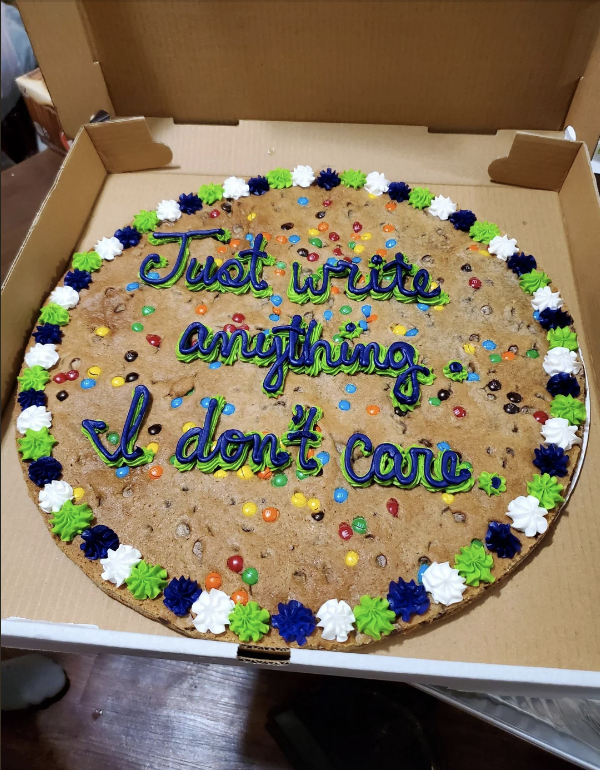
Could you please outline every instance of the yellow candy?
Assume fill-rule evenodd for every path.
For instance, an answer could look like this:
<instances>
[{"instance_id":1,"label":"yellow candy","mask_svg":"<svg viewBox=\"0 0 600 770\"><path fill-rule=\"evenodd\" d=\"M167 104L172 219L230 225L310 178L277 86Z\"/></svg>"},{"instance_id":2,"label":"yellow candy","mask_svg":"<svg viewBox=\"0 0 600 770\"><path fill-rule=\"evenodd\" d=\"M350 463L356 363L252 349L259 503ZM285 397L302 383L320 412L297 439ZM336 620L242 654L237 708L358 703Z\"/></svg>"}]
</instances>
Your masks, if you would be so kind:
<instances>
[{"instance_id":1,"label":"yellow candy","mask_svg":"<svg viewBox=\"0 0 600 770\"><path fill-rule=\"evenodd\" d=\"M245 465L236 472L238 477L244 480L249 480L255 475L249 465Z\"/></svg>"},{"instance_id":2,"label":"yellow candy","mask_svg":"<svg viewBox=\"0 0 600 770\"><path fill-rule=\"evenodd\" d=\"M191 429L196 427L196 423L190 421L185 423L182 427L182 432L184 433Z\"/></svg>"},{"instance_id":3,"label":"yellow candy","mask_svg":"<svg viewBox=\"0 0 600 770\"><path fill-rule=\"evenodd\" d=\"M100 375L102 370L99 366L91 366L87 371L88 376L91 377L96 377Z\"/></svg>"},{"instance_id":4,"label":"yellow candy","mask_svg":"<svg viewBox=\"0 0 600 770\"><path fill-rule=\"evenodd\" d=\"M359 554L354 551L348 551L345 556L345 561L346 565L352 567L356 566L359 560Z\"/></svg>"},{"instance_id":5,"label":"yellow candy","mask_svg":"<svg viewBox=\"0 0 600 770\"><path fill-rule=\"evenodd\" d=\"M442 501L448 505L452 503L454 499L454 495L453 495L449 493L445 493L441 495L441 497Z\"/></svg>"},{"instance_id":6,"label":"yellow candy","mask_svg":"<svg viewBox=\"0 0 600 770\"><path fill-rule=\"evenodd\" d=\"M243 515L247 517L251 517L255 515L257 511L257 505L251 501L246 501L242 507L242 511Z\"/></svg>"},{"instance_id":7,"label":"yellow candy","mask_svg":"<svg viewBox=\"0 0 600 770\"><path fill-rule=\"evenodd\" d=\"M118 376L113 378L112 377L111 383L113 387L120 387L124 385L125 384L125 380L122 376Z\"/></svg>"},{"instance_id":8,"label":"yellow candy","mask_svg":"<svg viewBox=\"0 0 600 770\"><path fill-rule=\"evenodd\" d=\"M95 331L96 336L104 337L110 334L110 329L107 327L98 327Z\"/></svg>"},{"instance_id":9,"label":"yellow candy","mask_svg":"<svg viewBox=\"0 0 600 770\"><path fill-rule=\"evenodd\" d=\"M315 512L315 513L320 511L321 509L321 504L318 498L311 498L307 500L306 504L309 508L311 511Z\"/></svg>"},{"instance_id":10,"label":"yellow candy","mask_svg":"<svg viewBox=\"0 0 600 770\"><path fill-rule=\"evenodd\" d=\"M443 311L444 307L445 306L439 305L435 305L434 307L433 305L433 310L438 312Z\"/></svg>"},{"instance_id":11,"label":"yellow candy","mask_svg":"<svg viewBox=\"0 0 600 770\"><path fill-rule=\"evenodd\" d=\"M392 329L392 332L397 335L405 335L407 330L406 327L400 324L396 324Z\"/></svg>"},{"instance_id":12,"label":"yellow candy","mask_svg":"<svg viewBox=\"0 0 600 770\"><path fill-rule=\"evenodd\" d=\"M438 287L438 283L436 282L432 282L430 288L430 290L433 290L437 288Z\"/></svg>"},{"instance_id":13,"label":"yellow candy","mask_svg":"<svg viewBox=\"0 0 600 770\"><path fill-rule=\"evenodd\" d=\"M217 479L217 480L226 478L228 474L226 471L222 470L218 470L213 474L215 479Z\"/></svg>"},{"instance_id":14,"label":"yellow candy","mask_svg":"<svg viewBox=\"0 0 600 770\"><path fill-rule=\"evenodd\" d=\"M307 504L307 500L304 494L300 492L292 494L291 500L292 504L297 507L302 507Z\"/></svg>"},{"instance_id":15,"label":"yellow candy","mask_svg":"<svg viewBox=\"0 0 600 770\"><path fill-rule=\"evenodd\" d=\"M222 266L223 262L224 261L220 258L216 257L215 259L214 257L214 262L218 267Z\"/></svg>"},{"instance_id":16,"label":"yellow candy","mask_svg":"<svg viewBox=\"0 0 600 770\"><path fill-rule=\"evenodd\" d=\"M368 197L371 199L376 199L377 197L377 196L371 193L369 193Z\"/></svg>"},{"instance_id":17,"label":"yellow candy","mask_svg":"<svg viewBox=\"0 0 600 770\"><path fill-rule=\"evenodd\" d=\"M147 449L151 451L155 454L158 452L159 448L159 444L156 442L152 442L148 444Z\"/></svg>"},{"instance_id":18,"label":"yellow candy","mask_svg":"<svg viewBox=\"0 0 600 770\"><path fill-rule=\"evenodd\" d=\"M363 245L359 244L354 247L354 251L358 254L362 253L365 249L365 248Z\"/></svg>"},{"instance_id":19,"label":"yellow candy","mask_svg":"<svg viewBox=\"0 0 600 770\"><path fill-rule=\"evenodd\" d=\"M256 218L257 214L255 212L251 212L248 216L247 214L247 219L248 221L252 221Z\"/></svg>"},{"instance_id":20,"label":"yellow candy","mask_svg":"<svg viewBox=\"0 0 600 770\"><path fill-rule=\"evenodd\" d=\"M490 255L489 251L485 250L480 250L477 252L485 256L490 256Z\"/></svg>"},{"instance_id":21,"label":"yellow candy","mask_svg":"<svg viewBox=\"0 0 600 770\"><path fill-rule=\"evenodd\" d=\"M470 343L466 343L463 345L463 349L466 353L471 354L475 353L475 347Z\"/></svg>"},{"instance_id":22,"label":"yellow candy","mask_svg":"<svg viewBox=\"0 0 600 770\"><path fill-rule=\"evenodd\" d=\"M319 236L320 233L318 229L314 228L310 228L307 233L311 236Z\"/></svg>"},{"instance_id":23,"label":"yellow candy","mask_svg":"<svg viewBox=\"0 0 600 770\"><path fill-rule=\"evenodd\" d=\"M84 497L85 493L84 489L80 487L77 487L73 489L73 496L75 500L78 500Z\"/></svg>"},{"instance_id":24,"label":"yellow candy","mask_svg":"<svg viewBox=\"0 0 600 770\"><path fill-rule=\"evenodd\" d=\"M361 234L361 237L360 235L361 240L370 240L372 237L372 233L368 232Z\"/></svg>"}]
</instances>

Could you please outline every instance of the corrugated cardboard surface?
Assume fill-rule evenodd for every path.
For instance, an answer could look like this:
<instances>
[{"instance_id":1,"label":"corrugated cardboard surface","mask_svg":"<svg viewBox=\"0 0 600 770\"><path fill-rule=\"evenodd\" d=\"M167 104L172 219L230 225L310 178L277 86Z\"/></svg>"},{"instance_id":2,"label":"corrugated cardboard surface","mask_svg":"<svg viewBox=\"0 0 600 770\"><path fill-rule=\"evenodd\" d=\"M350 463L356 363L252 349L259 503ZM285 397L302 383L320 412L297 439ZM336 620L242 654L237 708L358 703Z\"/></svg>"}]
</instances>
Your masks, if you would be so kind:
<instances>
[{"instance_id":1,"label":"corrugated cardboard surface","mask_svg":"<svg viewBox=\"0 0 600 770\"><path fill-rule=\"evenodd\" d=\"M371 654L428 659L599 670L600 664L600 564L597 555L600 544L600 520L597 514L596 486L600 473L600 440L593 430L581 478L559 523L534 556L502 587L488 591L485 599L451 620L404 639L389 640L373 648ZM55 547L40 515L21 482L12 424L6 423L1 462L6 481L3 490L2 551L3 617L16 616L59 622L88 623L107 629L166 635L172 633L111 600L98 589ZM573 266L577 269L581 297L591 305L595 295L580 285L599 281L598 264L571 259L562 213L581 210L590 216L584 224L592 236L599 233L593 207L598 203L588 188L581 190L568 177L561 193L477 184L461 185L435 184L430 158L423 156L423 176L404 175L402 158L394 154L394 144L387 145L386 173L417 183L425 179L434 190L476 211L479 217L496 221L529 251L537 256L560 289L574 315L581 337L583 354L591 368L590 351L586 341ZM154 207L159 199L195 189L205 178L166 170L109 176L78 245L86 247L132 218L140 207ZM345 148L337 148L351 164L373 169L373 158L385 150L386 130L371 129L369 147L352 141L353 127L347 127ZM290 146L301 148L301 138L292 128L273 158L253 152L269 138L260 129L245 153L254 173L277 165ZM451 152L447 165L439 154L439 178L448 178L448 164L468 164L469 146L464 137L456 137L454 148L447 147L448 137L439 138ZM307 145L298 161L320 165L322 156L320 147ZM223 173L246 171L228 165L237 153L222 142ZM24 335L29 318L33 317L31 306L25 315L3 332ZM36 255L23 253L14 272L30 270L36 263ZM203 129L197 128L195 147L189 139L187 150L191 158L202 152ZM412 169L418 162L405 135L400 155L412 158ZM571 248L588 248L571 237ZM8 291L19 291L19 283L10 281ZM596 416L597 399L594 394L592 421ZM49 271L47 290L53 288ZM497 146L506 151L501 137ZM584 173L578 184L586 186Z\"/></svg>"}]
</instances>

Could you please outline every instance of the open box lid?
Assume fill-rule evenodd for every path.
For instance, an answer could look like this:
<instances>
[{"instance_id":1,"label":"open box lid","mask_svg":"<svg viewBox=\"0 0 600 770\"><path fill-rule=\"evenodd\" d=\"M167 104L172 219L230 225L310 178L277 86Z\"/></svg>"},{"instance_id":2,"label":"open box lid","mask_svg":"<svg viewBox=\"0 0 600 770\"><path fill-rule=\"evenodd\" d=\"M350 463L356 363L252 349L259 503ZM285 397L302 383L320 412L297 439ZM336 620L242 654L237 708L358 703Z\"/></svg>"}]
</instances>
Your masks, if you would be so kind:
<instances>
[{"instance_id":1,"label":"open box lid","mask_svg":"<svg viewBox=\"0 0 600 770\"><path fill-rule=\"evenodd\" d=\"M600 102L600 5L592 2L399 2L153 2L86 2L79 0L44 3L22 0L18 5L65 132L72 137L100 108L115 116L171 117L179 123L235 123L240 120L256 120L421 125L437 132L493 133L503 128L557 131L570 124L592 150L597 143Z\"/></svg>"}]
</instances>

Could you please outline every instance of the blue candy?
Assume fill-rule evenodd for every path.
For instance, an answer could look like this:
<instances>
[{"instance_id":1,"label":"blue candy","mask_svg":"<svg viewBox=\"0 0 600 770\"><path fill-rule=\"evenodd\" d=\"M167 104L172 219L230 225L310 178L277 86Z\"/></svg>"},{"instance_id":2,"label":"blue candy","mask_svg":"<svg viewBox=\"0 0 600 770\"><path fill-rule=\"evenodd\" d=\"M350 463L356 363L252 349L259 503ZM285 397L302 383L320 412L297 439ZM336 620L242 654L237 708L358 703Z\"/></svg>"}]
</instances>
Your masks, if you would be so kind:
<instances>
[{"instance_id":1,"label":"blue candy","mask_svg":"<svg viewBox=\"0 0 600 770\"><path fill-rule=\"evenodd\" d=\"M421 586L422 582L422 577L424 572L428 569L430 565L426 564L422 564L424 565L421 565L418 571L417 577L417 581Z\"/></svg>"},{"instance_id":2,"label":"blue candy","mask_svg":"<svg viewBox=\"0 0 600 770\"><path fill-rule=\"evenodd\" d=\"M303 196L299 198L298 199L297 201L299 205L304 206L308 205L309 201L309 199Z\"/></svg>"},{"instance_id":3,"label":"blue candy","mask_svg":"<svg viewBox=\"0 0 600 770\"><path fill-rule=\"evenodd\" d=\"M440 450L449 450L451 449L450 445L446 442L441 442L437 444L437 448Z\"/></svg>"},{"instance_id":4,"label":"blue candy","mask_svg":"<svg viewBox=\"0 0 600 770\"><path fill-rule=\"evenodd\" d=\"M283 300L281 296L277 295L273 295L270 299L272 304L276 306L278 306L282 304Z\"/></svg>"},{"instance_id":5,"label":"blue candy","mask_svg":"<svg viewBox=\"0 0 600 770\"><path fill-rule=\"evenodd\" d=\"M254 240L254 235L253 235L249 233L245 236L246 241L253 242Z\"/></svg>"},{"instance_id":6,"label":"blue candy","mask_svg":"<svg viewBox=\"0 0 600 770\"><path fill-rule=\"evenodd\" d=\"M353 258L352 259L352 263L357 264L361 262L362 261L360 257L355 257Z\"/></svg>"},{"instance_id":7,"label":"blue candy","mask_svg":"<svg viewBox=\"0 0 600 770\"><path fill-rule=\"evenodd\" d=\"M334 266L338 264L338 259L336 258L331 257L327 259L327 264Z\"/></svg>"},{"instance_id":8,"label":"blue candy","mask_svg":"<svg viewBox=\"0 0 600 770\"><path fill-rule=\"evenodd\" d=\"M487 350L495 350L497 347L496 343L495 343L491 340L484 340L482 343L482 347L486 349Z\"/></svg>"},{"instance_id":9,"label":"blue candy","mask_svg":"<svg viewBox=\"0 0 600 770\"><path fill-rule=\"evenodd\" d=\"M357 387L353 384L349 384L345 386L345 391L350 394L355 393L357 389Z\"/></svg>"},{"instance_id":10,"label":"blue candy","mask_svg":"<svg viewBox=\"0 0 600 770\"><path fill-rule=\"evenodd\" d=\"M472 372L467 374L467 381L480 381L480 375L474 372Z\"/></svg>"},{"instance_id":11,"label":"blue candy","mask_svg":"<svg viewBox=\"0 0 600 770\"><path fill-rule=\"evenodd\" d=\"M96 386L96 380L90 378L86 378L81 381L81 387L84 389L90 389Z\"/></svg>"},{"instance_id":12,"label":"blue candy","mask_svg":"<svg viewBox=\"0 0 600 770\"><path fill-rule=\"evenodd\" d=\"M205 397L200 401L200 405L204 408L208 408L210 404L211 399L209 397Z\"/></svg>"},{"instance_id":13,"label":"blue candy","mask_svg":"<svg viewBox=\"0 0 600 770\"><path fill-rule=\"evenodd\" d=\"M326 321L332 320L331 319L333 316L333 312L330 310L325 310L323 316Z\"/></svg>"},{"instance_id":14,"label":"blue candy","mask_svg":"<svg viewBox=\"0 0 600 770\"><path fill-rule=\"evenodd\" d=\"M419 331L417 328L413 328L408 330L407 331L405 335L405 336L409 337L413 337L417 335Z\"/></svg>"},{"instance_id":15,"label":"blue candy","mask_svg":"<svg viewBox=\"0 0 600 770\"><path fill-rule=\"evenodd\" d=\"M343 488L335 488L333 496L335 501L339 503L345 502L348 498L348 491Z\"/></svg>"},{"instance_id":16,"label":"blue candy","mask_svg":"<svg viewBox=\"0 0 600 770\"><path fill-rule=\"evenodd\" d=\"M270 314L268 317L270 321L275 322L279 321L280 319L279 315L275 314Z\"/></svg>"},{"instance_id":17,"label":"blue candy","mask_svg":"<svg viewBox=\"0 0 600 770\"><path fill-rule=\"evenodd\" d=\"M122 478L123 478L129 474L130 470L131 469L127 466L122 466L124 467L117 468L115 473L117 477Z\"/></svg>"},{"instance_id":18,"label":"blue candy","mask_svg":"<svg viewBox=\"0 0 600 770\"><path fill-rule=\"evenodd\" d=\"M540 319L540 312L536 310L536 311L533 312L533 317L536 321Z\"/></svg>"},{"instance_id":19,"label":"blue candy","mask_svg":"<svg viewBox=\"0 0 600 770\"><path fill-rule=\"evenodd\" d=\"M176 397L178 398L174 398L171 402L171 407L173 408L177 408L182 405L183 401L183 397Z\"/></svg>"},{"instance_id":20,"label":"blue candy","mask_svg":"<svg viewBox=\"0 0 600 770\"><path fill-rule=\"evenodd\" d=\"M160 278L160 274L159 273L155 271L152 271L147 274L149 278L156 279Z\"/></svg>"},{"instance_id":21,"label":"blue candy","mask_svg":"<svg viewBox=\"0 0 600 770\"><path fill-rule=\"evenodd\" d=\"M397 241L395 239L391 239L385 242L386 249L387 248L392 248L397 245Z\"/></svg>"},{"instance_id":22,"label":"blue candy","mask_svg":"<svg viewBox=\"0 0 600 770\"><path fill-rule=\"evenodd\" d=\"M139 289L140 285L139 282L133 282L128 284L127 283L126 290L129 291L133 291L137 289Z\"/></svg>"},{"instance_id":23,"label":"blue candy","mask_svg":"<svg viewBox=\"0 0 600 770\"><path fill-rule=\"evenodd\" d=\"M223 414L226 415L230 415L234 413L235 411L235 406L232 404L228 403L224 406L223 410Z\"/></svg>"},{"instance_id":24,"label":"blue candy","mask_svg":"<svg viewBox=\"0 0 600 770\"><path fill-rule=\"evenodd\" d=\"M430 309L429 305L427 305L423 303L417 303L417 308L422 311L427 311Z\"/></svg>"},{"instance_id":25,"label":"blue candy","mask_svg":"<svg viewBox=\"0 0 600 770\"><path fill-rule=\"evenodd\" d=\"M348 411L351 407L350 403L346 400L341 400L338 404L339 409L343 411Z\"/></svg>"},{"instance_id":26,"label":"blue candy","mask_svg":"<svg viewBox=\"0 0 600 770\"><path fill-rule=\"evenodd\" d=\"M300 236L296 235L291 235L288 240L289 240L290 243L294 244L298 243L301 239Z\"/></svg>"},{"instance_id":27,"label":"blue candy","mask_svg":"<svg viewBox=\"0 0 600 770\"><path fill-rule=\"evenodd\" d=\"M316 457L323 465L326 465L330 460L330 454L324 451L317 454Z\"/></svg>"},{"instance_id":28,"label":"blue candy","mask_svg":"<svg viewBox=\"0 0 600 770\"><path fill-rule=\"evenodd\" d=\"M372 306L368 305L364 305L361 307L361 311L365 317L369 317L371 315L372 311Z\"/></svg>"},{"instance_id":29,"label":"blue candy","mask_svg":"<svg viewBox=\"0 0 600 770\"><path fill-rule=\"evenodd\" d=\"M221 364L221 362L216 361L209 364L209 369L216 369L220 368Z\"/></svg>"},{"instance_id":30,"label":"blue candy","mask_svg":"<svg viewBox=\"0 0 600 770\"><path fill-rule=\"evenodd\" d=\"M368 323L364 320L360 320L358 323L358 325L362 330L366 331L368 328Z\"/></svg>"}]
</instances>

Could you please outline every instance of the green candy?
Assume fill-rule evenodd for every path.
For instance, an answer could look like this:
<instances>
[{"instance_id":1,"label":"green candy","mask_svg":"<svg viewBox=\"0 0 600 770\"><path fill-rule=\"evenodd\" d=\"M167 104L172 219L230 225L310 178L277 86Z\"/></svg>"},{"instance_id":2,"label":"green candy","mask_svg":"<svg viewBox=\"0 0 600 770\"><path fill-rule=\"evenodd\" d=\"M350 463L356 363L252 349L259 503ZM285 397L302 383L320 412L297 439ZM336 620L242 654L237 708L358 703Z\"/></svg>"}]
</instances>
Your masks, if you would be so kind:
<instances>
[{"instance_id":1,"label":"green candy","mask_svg":"<svg viewBox=\"0 0 600 770\"><path fill-rule=\"evenodd\" d=\"M50 522L52 525L52 533L58 535L61 540L67 542L72 541L74 537L89 527L89 525L94 518L93 513L87 504L77 505L73 504L69 499L63 505L60 510L51 517Z\"/></svg>"},{"instance_id":2,"label":"green candy","mask_svg":"<svg viewBox=\"0 0 600 770\"><path fill-rule=\"evenodd\" d=\"M154 313L156 309L154 307L150 306L144 306L142 309L142 313L145 317Z\"/></svg>"},{"instance_id":3,"label":"green candy","mask_svg":"<svg viewBox=\"0 0 600 770\"><path fill-rule=\"evenodd\" d=\"M492 354L488 357L492 363L498 363L502 361L501 355L497 354Z\"/></svg>"},{"instance_id":4,"label":"green candy","mask_svg":"<svg viewBox=\"0 0 600 770\"><path fill-rule=\"evenodd\" d=\"M258 581L258 572L256 568L252 567L247 567L242 573L242 579L246 584L251 586L256 584Z\"/></svg>"},{"instance_id":5,"label":"green candy","mask_svg":"<svg viewBox=\"0 0 600 770\"><path fill-rule=\"evenodd\" d=\"M310 244L318 248L322 248L323 244L322 240L320 238L316 237L312 237L308 239L309 244Z\"/></svg>"},{"instance_id":6,"label":"green candy","mask_svg":"<svg viewBox=\"0 0 600 770\"><path fill-rule=\"evenodd\" d=\"M352 310L351 306L347 305L345 305L340 308L340 313L346 315L350 314L352 311Z\"/></svg>"},{"instance_id":7,"label":"green candy","mask_svg":"<svg viewBox=\"0 0 600 770\"><path fill-rule=\"evenodd\" d=\"M300 480L304 480L309 477L309 475L305 473L298 468L296 470L296 477Z\"/></svg>"},{"instance_id":8,"label":"green candy","mask_svg":"<svg viewBox=\"0 0 600 770\"><path fill-rule=\"evenodd\" d=\"M22 460L36 460L42 457L51 455L52 447L58 442L49 432L48 427L44 427L37 431L31 429L27 429L24 436L18 439L18 450L22 455Z\"/></svg>"},{"instance_id":9,"label":"green candy","mask_svg":"<svg viewBox=\"0 0 600 770\"><path fill-rule=\"evenodd\" d=\"M286 474L277 474L273 476L271 482L272 486L277 487L283 487L287 485L288 481Z\"/></svg>"},{"instance_id":10,"label":"green candy","mask_svg":"<svg viewBox=\"0 0 600 770\"><path fill-rule=\"evenodd\" d=\"M395 619L395 614L389 607L389 602L385 599L381 597L371 597L367 595L363 595L360 600L360 604L353 608L353 612L356 619L357 628L360 633L364 633L376 640L380 640L382 635L388 635L394 628L392 624Z\"/></svg>"},{"instance_id":11,"label":"green candy","mask_svg":"<svg viewBox=\"0 0 600 770\"><path fill-rule=\"evenodd\" d=\"M497 225L485 220L478 221L473 224L469 231L469 235L474 241L488 245L493 238L500 235L500 230Z\"/></svg>"},{"instance_id":12,"label":"green candy","mask_svg":"<svg viewBox=\"0 0 600 770\"><path fill-rule=\"evenodd\" d=\"M155 230L159 223L158 217L156 211L141 210L139 213L134 216L133 225L139 232L143 234Z\"/></svg>"},{"instance_id":13,"label":"green candy","mask_svg":"<svg viewBox=\"0 0 600 770\"><path fill-rule=\"evenodd\" d=\"M16 378L20 384L19 390L21 391L31 389L38 391L43 391L50 379L50 375L44 368L39 365L34 366L24 370L22 375Z\"/></svg>"},{"instance_id":14,"label":"green candy","mask_svg":"<svg viewBox=\"0 0 600 770\"><path fill-rule=\"evenodd\" d=\"M349 242L348 243L348 247L353 250L354 250L355 246L356 246L356 242L355 241L351 241Z\"/></svg>"},{"instance_id":15,"label":"green candy","mask_svg":"<svg viewBox=\"0 0 600 770\"><path fill-rule=\"evenodd\" d=\"M478 487L484 491L490 496L497 496L506 491L506 482L505 478L495 473L493 474L483 471L478 478ZM501 483L497 486L493 485L493 479L499 479Z\"/></svg>"},{"instance_id":16,"label":"green candy","mask_svg":"<svg viewBox=\"0 0 600 770\"><path fill-rule=\"evenodd\" d=\"M532 481L527 483L527 493L537 498L542 508L549 510L553 508L559 503L564 502L564 498L560 494L564 486L558 482L556 478L546 473L541 476L539 474L535 474Z\"/></svg>"},{"instance_id":17,"label":"green candy","mask_svg":"<svg viewBox=\"0 0 600 770\"><path fill-rule=\"evenodd\" d=\"M585 422L587 415L585 405L570 395L565 396L559 394L553 400L551 404L550 413L552 417L563 418L568 420L570 425L580 425Z\"/></svg>"},{"instance_id":18,"label":"green candy","mask_svg":"<svg viewBox=\"0 0 600 770\"><path fill-rule=\"evenodd\" d=\"M113 445L117 445L119 443L120 437L118 433L114 432L110 432L109 434L108 432L107 438L108 442Z\"/></svg>"},{"instance_id":19,"label":"green candy","mask_svg":"<svg viewBox=\"0 0 600 770\"><path fill-rule=\"evenodd\" d=\"M45 323L62 326L68 324L70 319L69 313L66 309L55 303L50 302L50 303L42 308L40 314L38 323L44 324Z\"/></svg>"},{"instance_id":20,"label":"green candy","mask_svg":"<svg viewBox=\"0 0 600 770\"><path fill-rule=\"evenodd\" d=\"M528 294L532 294L537 290L546 286L551 283L551 280L544 271L539 271L534 269L529 273L522 275L519 280L520 287Z\"/></svg>"},{"instance_id":21,"label":"green candy","mask_svg":"<svg viewBox=\"0 0 600 770\"><path fill-rule=\"evenodd\" d=\"M547 334L547 338L549 342L550 349L557 347L564 347L571 351L576 351L578 347L577 333L570 330L569 326L560 328L550 329Z\"/></svg>"},{"instance_id":22,"label":"green candy","mask_svg":"<svg viewBox=\"0 0 600 770\"><path fill-rule=\"evenodd\" d=\"M132 323L131 329L136 332L140 332L143 331L144 327L141 323L137 322L133 324Z\"/></svg>"},{"instance_id":23,"label":"green candy","mask_svg":"<svg viewBox=\"0 0 600 770\"><path fill-rule=\"evenodd\" d=\"M534 349L530 349L526 352L526 356L530 358L535 359L539 358L539 354L540 355L538 351Z\"/></svg>"},{"instance_id":24,"label":"green candy","mask_svg":"<svg viewBox=\"0 0 600 770\"><path fill-rule=\"evenodd\" d=\"M365 534L368 528L367 523L364 517L355 517L352 522L352 529L355 533L360 534Z\"/></svg>"},{"instance_id":25,"label":"green candy","mask_svg":"<svg viewBox=\"0 0 600 770\"><path fill-rule=\"evenodd\" d=\"M339 344L342 342L343 342L343 337L339 334L337 334L332 337L334 343Z\"/></svg>"},{"instance_id":26,"label":"green candy","mask_svg":"<svg viewBox=\"0 0 600 770\"><path fill-rule=\"evenodd\" d=\"M211 183L209 184L205 184L200 187L198 191L198 197L207 205L211 205L223 198L223 187L220 185Z\"/></svg>"},{"instance_id":27,"label":"green candy","mask_svg":"<svg viewBox=\"0 0 600 770\"><path fill-rule=\"evenodd\" d=\"M128 588L134 597L139 600L150 599L155 599L168 584L167 577L167 571L159 565L152 565L142 560L132 570L130 575L125 581Z\"/></svg>"},{"instance_id":28,"label":"green candy","mask_svg":"<svg viewBox=\"0 0 600 770\"><path fill-rule=\"evenodd\" d=\"M429 403L434 406L440 406L441 404L441 400L437 397L432 397L428 399Z\"/></svg>"},{"instance_id":29,"label":"green candy","mask_svg":"<svg viewBox=\"0 0 600 770\"><path fill-rule=\"evenodd\" d=\"M413 208L421 210L430 206L434 196L427 188L417 187L410 192L408 202Z\"/></svg>"},{"instance_id":30,"label":"green candy","mask_svg":"<svg viewBox=\"0 0 600 770\"><path fill-rule=\"evenodd\" d=\"M285 269L287 266L288 265L284 262L280 261L276 263L276 267L280 269Z\"/></svg>"},{"instance_id":31,"label":"green candy","mask_svg":"<svg viewBox=\"0 0 600 770\"><path fill-rule=\"evenodd\" d=\"M340 180L343 185L350 188L359 189L365 185L366 181L366 175L362 171L350 169L343 172L340 176Z\"/></svg>"},{"instance_id":32,"label":"green candy","mask_svg":"<svg viewBox=\"0 0 600 770\"><path fill-rule=\"evenodd\" d=\"M77 253L73 254L72 263L73 268L89 272L94 272L100 269L102 262L102 257L94 251L89 252Z\"/></svg>"},{"instance_id":33,"label":"green candy","mask_svg":"<svg viewBox=\"0 0 600 770\"><path fill-rule=\"evenodd\" d=\"M478 587L480 582L493 583L495 579L491 573L493 565L493 558L491 554L487 553L481 541L477 540L473 540L470 546L462 547L459 554L455 555L455 567L461 576L465 578L467 585Z\"/></svg>"},{"instance_id":34,"label":"green candy","mask_svg":"<svg viewBox=\"0 0 600 770\"><path fill-rule=\"evenodd\" d=\"M230 630L234 632L242 642L248 642L251 638L253 642L258 642L269 630L269 624L270 614L267 609L261 608L255 601L250 601L245 605L240 603L236 604L233 611L229 616L229 624Z\"/></svg>"}]
</instances>

